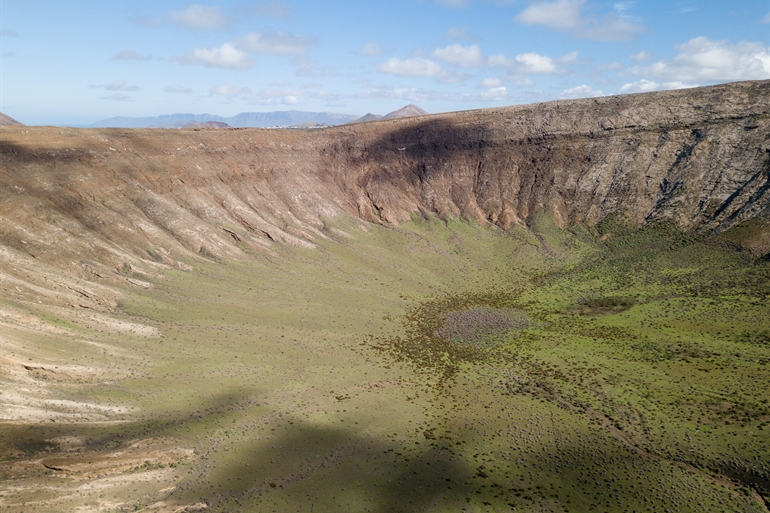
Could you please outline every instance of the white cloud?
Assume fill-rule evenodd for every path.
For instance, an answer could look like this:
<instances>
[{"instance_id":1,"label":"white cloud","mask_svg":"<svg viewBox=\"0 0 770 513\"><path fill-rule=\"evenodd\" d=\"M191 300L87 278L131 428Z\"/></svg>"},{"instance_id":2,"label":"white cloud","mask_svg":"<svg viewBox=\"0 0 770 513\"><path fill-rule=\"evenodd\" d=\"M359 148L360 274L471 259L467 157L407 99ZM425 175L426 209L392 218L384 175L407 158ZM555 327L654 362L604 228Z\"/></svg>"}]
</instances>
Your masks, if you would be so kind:
<instances>
[{"instance_id":1,"label":"white cloud","mask_svg":"<svg viewBox=\"0 0 770 513\"><path fill-rule=\"evenodd\" d=\"M514 85L521 88L530 87L534 86L536 84L531 79L524 77L523 78L519 78L514 80Z\"/></svg>"},{"instance_id":2,"label":"white cloud","mask_svg":"<svg viewBox=\"0 0 770 513\"><path fill-rule=\"evenodd\" d=\"M438 97L440 94L434 91L411 87L407 88L391 88L385 85L381 85L361 92L356 96L365 99L373 98L407 100L415 103Z\"/></svg>"},{"instance_id":3,"label":"white cloud","mask_svg":"<svg viewBox=\"0 0 770 513\"><path fill-rule=\"evenodd\" d=\"M497 55L493 55L488 58L487 62L489 66L494 67L511 67L515 65L515 61L512 59L510 59L503 54L499 54Z\"/></svg>"},{"instance_id":4,"label":"white cloud","mask_svg":"<svg viewBox=\"0 0 770 513\"><path fill-rule=\"evenodd\" d=\"M635 62L643 62L648 61L652 57L651 53L650 53L646 51L642 51L638 53L631 55L630 58Z\"/></svg>"},{"instance_id":5,"label":"white cloud","mask_svg":"<svg viewBox=\"0 0 770 513\"><path fill-rule=\"evenodd\" d=\"M188 94L192 93L192 89L183 86L177 85L173 85L171 86L167 86L164 90L165 92L174 93Z\"/></svg>"},{"instance_id":6,"label":"white cloud","mask_svg":"<svg viewBox=\"0 0 770 513\"><path fill-rule=\"evenodd\" d=\"M466 73L459 71L448 71L444 70L435 78L438 82L446 84L453 84L465 81L469 77Z\"/></svg>"},{"instance_id":7,"label":"white cloud","mask_svg":"<svg viewBox=\"0 0 770 513\"><path fill-rule=\"evenodd\" d=\"M555 73L557 70L556 64L552 58L531 52L532 53L520 54L511 59L502 54L490 56L488 60L488 64L493 67L498 67L509 68L513 74L544 74Z\"/></svg>"},{"instance_id":8,"label":"white cloud","mask_svg":"<svg viewBox=\"0 0 770 513\"><path fill-rule=\"evenodd\" d=\"M497 86L499 87L494 87L480 93L481 100L492 101L501 101L506 100L508 96L507 90L505 86Z\"/></svg>"},{"instance_id":9,"label":"white cloud","mask_svg":"<svg viewBox=\"0 0 770 513\"><path fill-rule=\"evenodd\" d=\"M622 2L614 4L615 12L605 14L599 17L593 16L584 16L583 11L586 6L586 0L556 0L552 2L545 2L541 1L532 3L515 17L515 21L529 25L541 25L554 30L570 32L576 37L583 39L606 41L629 40L645 29L632 17L623 13L633 7L633 2Z\"/></svg>"},{"instance_id":10,"label":"white cloud","mask_svg":"<svg viewBox=\"0 0 770 513\"><path fill-rule=\"evenodd\" d=\"M284 20L289 18L292 14L293 8L285 3L280 1L271 1L267 2L261 2L256 6L255 10L259 15L278 20Z\"/></svg>"},{"instance_id":11,"label":"white cloud","mask_svg":"<svg viewBox=\"0 0 770 513\"><path fill-rule=\"evenodd\" d=\"M739 80L770 79L770 48L764 47L761 43L743 42L731 44L727 41L713 41L705 37L698 37L678 46L679 54L671 60L663 60L646 67L634 67L631 71L636 75L656 77L670 83L719 82Z\"/></svg>"},{"instance_id":12,"label":"white cloud","mask_svg":"<svg viewBox=\"0 0 770 513\"><path fill-rule=\"evenodd\" d=\"M436 60L461 68L481 67L504 68L508 70L508 78L512 80L521 75L534 74L551 74L559 71L557 64L568 64L576 61L579 53L575 51L556 59L533 52L521 54L511 57L501 54L486 56L477 44L465 45L455 43L441 48L437 48L430 54L434 60L423 57L424 51L414 52L414 57L405 60L393 58L378 66L378 70L384 73L400 76L432 76L442 83L454 83L467 80L470 75L458 70L445 70ZM500 87L500 83L489 87Z\"/></svg>"},{"instance_id":13,"label":"white cloud","mask_svg":"<svg viewBox=\"0 0 770 513\"><path fill-rule=\"evenodd\" d=\"M481 66L486 64L486 59L478 45L465 46L458 44L453 44L443 48L436 48L432 54L434 58L462 67L466 67Z\"/></svg>"},{"instance_id":14,"label":"white cloud","mask_svg":"<svg viewBox=\"0 0 770 513\"><path fill-rule=\"evenodd\" d=\"M517 15L515 19L521 23L529 25L542 25L557 30L566 30L575 28L582 23L581 10L586 0L557 0L553 2L537 2L533 3Z\"/></svg>"},{"instance_id":15,"label":"white cloud","mask_svg":"<svg viewBox=\"0 0 770 513\"><path fill-rule=\"evenodd\" d=\"M680 89L695 88L700 86L697 84L690 84L678 81L673 82L667 82L663 84L663 89Z\"/></svg>"},{"instance_id":16,"label":"white cloud","mask_svg":"<svg viewBox=\"0 0 770 513\"><path fill-rule=\"evenodd\" d=\"M257 92L253 92L243 95L243 99L252 104L271 105L277 104L290 105L297 105L301 104L300 97L304 95L305 91L301 90L287 89L263 89Z\"/></svg>"},{"instance_id":17,"label":"white cloud","mask_svg":"<svg viewBox=\"0 0 770 513\"><path fill-rule=\"evenodd\" d=\"M366 56L378 56L383 54L384 52L383 48L379 44L375 43L366 43L363 48L362 54Z\"/></svg>"},{"instance_id":18,"label":"white cloud","mask_svg":"<svg viewBox=\"0 0 770 513\"><path fill-rule=\"evenodd\" d=\"M127 83L125 80L121 79L117 79L110 83L103 86L106 90L116 91L122 89Z\"/></svg>"},{"instance_id":19,"label":"white cloud","mask_svg":"<svg viewBox=\"0 0 770 513\"><path fill-rule=\"evenodd\" d=\"M759 23L766 24L770 23L770 12L768 12L768 14L761 19Z\"/></svg>"},{"instance_id":20,"label":"white cloud","mask_svg":"<svg viewBox=\"0 0 770 513\"><path fill-rule=\"evenodd\" d=\"M102 89L109 91L137 91L141 89L135 85L130 85L123 79L115 79L112 83L96 86L89 86L92 87Z\"/></svg>"},{"instance_id":21,"label":"white cloud","mask_svg":"<svg viewBox=\"0 0 770 513\"><path fill-rule=\"evenodd\" d=\"M166 23L166 19L162 17L149 17L139 16L141 17L136 17L131 20L134 24L141 26L154 27L158 27L163 25Z\"/></svg>"},{"instance_id":22,"label":"white cloud","mask_svg":"<svg viewBox=\"0 0 770 513\"><path fill-rule=\"evenodd\" d=\"M556 71L556 66L551 58L535 53L527 53L525 54L517 55L514 60L520 64L520 72L533 73L552 73Z\"/></svg>"},{"instance_id":23,"label":"white cloud","mask_svg":"<svg viewBox=\"0 0 770 513\"><path fill-rule=\"evenodd\" d=\"M251 68L257 62L249 58L249 54L258 53L283 56L300 56L306 54L309 48L315 41L311 38L306 38L283 32L268 31L266 32L253 32L233 42L228 42L217 48L206 49L202 48L197 48L181 57L176 57L171 60L188 64L198 64L210 67L219 67L237 69Z\"/></svg>"},{"instance_id":24,"label":"white cloud","mask_svg":"<svg viewBox=\"0 0 770 513\"><path fill-rule=\"evenodd\" d=\"M579 54L576 50L565 55L557 60L561 63L570 63L575 62Z\"/></svg>"},{"instance_id":25,"label":"white cloud","mask_svg":"<svg viewBox=\"0 0 770 513\"><path fill-rule=\"evenodd\" d=\"M661 84L645 79L636 82L624 84L620 89L620 93L627 93L646 92L659 90L661 88Z\"/></svg>"},{"instance_id":26,"label":"white cloud","mask_svg":"<svg viewBox=\"0 0 770 513\"><path fill-rule=\"evenodd\" d=\"M135 51L134 50L126 49L112 56L110 60L148 60L152 58L146 55L142 55Z\"/></svg>"},{"instance_id":27,"label":"white cloud","mask_svg":"<svg viewBox=\"0 0 770 513\"><path fill-rule=\"evenodd\" d=\"M227 85L222 85L214 87L209 90L210 95L227 96L241 96L252 93L250 89L246 87L240 88L234 85L231 84Z\"/></svg>"},{"instance_id":28,"label":"white cloud","mask_svg":"<svg viewBox=\"0 0 770 513\"><path fill-rule=\"evenodd\" d=\"M405 77L419 77L438 76L444 71L439 64L428 59L418 57L418 58L407 59L403 60L398 58L392 58L381 64L377 68L380 72L393 75Z\"/></svg>"},{"instance_id":29,"label":"white cloud","mask_svg":"<svg viewBox=\"0 0 770 513\"><path fill-rule=\"evenodd\" d=\"M480 84L480 87L487 88L492 88L499 87L502 85L502 81L500 79L494 78L484 78Z\"/></svg>"},{"instance_id":30,"label":"white cloud","mask_svg":"<svg viewBox=\"0 0 770 513\"><path fill-rule=\"evenodd\" d=\"M293 106L302 104L301 97L307 93L303 90L299 89L263 89L259 91L254 91L247 87L239 87L232 84L227 84L214 87L209 90L210 96L221 96L226 98L226 103L230 103L239 99L251 104L270 105L280 104Z\"/></svg>"},{"instance_id":31,"label":"white cloud","mask_svg":"<svg viewBox=\"0 0 770 513\"><path fill-rule=\"evenodd\" d=\"M249 60L247 53L238 49L230 43L224 43L221 47L208 49L202 48L197 48L180 58L174 58L175 61L188 64L200 64L209 67L236 68L248 68L253 67L254 62Z\"/></svg>"},{"instance_id":32,"label":"white cloud","mask_svg":"<svg viewBox=\"0 0 770 513\"><path fill-rule=\"evenodd\" d=\"M169 16L173 23L195 29L202 30L216 30L224 28L228 26L230 22L221 12L219 7L204 6L199 4L194 4L182 11L171 11Z\"/></svg>"},{"instance_id":33,"label":"white cloud","mask_svg":"<svg viewBox=\"0 0 770 513\"><path fill-rule=\"evenodd\" d=\"M366 81L361 81L364 89L354 97L361 99L390 99L420 104L427 101L464 102L498 102L508 100L509 96L505 87L491 88L476 95L453 92L442 92L434 90L411 87L397 88L382 84L376 84Z\"/></svg>"},{"instance_id":34,"label":"white cloud","mask_svg":"<svg viewBox=\"0 0 770 513\"><path fill-rule=\"evenodd\" d=\"M641 25L624 16L613 13L610 13L601 18L595 19L596 18L587 19L584 24L575 31L575 36L584 39L602 41L619 41L631 39L645 30Z\"/></svg>"},{"instance_id":35,"label":"white cloud","mask_svg":"<svg viewBox=\"0 0 770 513\"><path fill-rule=\"evenodd\" d=\"M338 76L340 72L337 66L333 65L326 65L320 66L314 61L304 56L298 56L293 59L293 63L298 66L297 73L296 71L297 76L310 77L323 77Z\"/></svg>"},{"instance_id":36,"label":"white cloud","mask_svg":"<svg viewBox=\"0 0 770 513\"><path fill-rule=\"evenodd\" d=\"M102 99L116 101L131 101L133 97L122 94L118 92L113 94L109 96L105 96L101 97Z\"/></svg>"},{"instance_id":37,"label":"white cloud","mask_svg":"<svg viewBox=\"0 0 770 513\"><path fill-rule=\"evenodd\" d=\"M612 62L607 64L599 65L597 69L602 70L623 70L625 66L621 63L617 62Z\"/></svg>"},{"instance_id":38,"label":"white cloud","mask_svg":"<svg viewBox=\"0 0 770 513\"><path fill-rule=\"evenodd\" d=\"M468 6L471 0L434 0L437 4L442 6L455 9L464 8Z\"/></svg>"},{"instance_id":39,"label":"white cloud","mask_svg":"<svg viewBox=\"0 0 770 513\"><path fill-rule=\"evenodd\" d=\"M519 73L552 73L557 71L556 64L552 58L535 53L518 54L513 58L509 58L503 54L494 55L486 57L478 45L464 46L460 44L453 44L443 48L438 48L431 54L435 58L463 68L478 66L485 66L510 68ZM572 62L577 58L578 52L573 52L561 58L558 62Z\"/></svg>"},{"instance_id":40,"label":"white cloud","mask_svg":"<svg viewBox=\"0 0 770 513\"><path fill-rule=\"evenodd\" d=\"M307 53L308 49L314 42L313 38L308 38L297 36L290 33L269 31L264 33L257 32L253 32L235 42L234 46L243 51L251 53L259 53L275 55L301 55Z\"/></svg>"},{"instance_id":41,"label":"white cloud","mask_svg":"<svg viewBox=\"0 0 770 513\"><path fill-rule=\"evenodd\" d=\"M697 87L699 86L696 84L689 84L681 82L670 82L660 83L645 79L636 82L624 84L620 89L620 93L635 93L655 91L660 90L681 89Z\"/></svg>"},{"instance_id":42,"label":"white cloud","mask_svg":"<svg viewBox=\"0 0 770 513\"><path fill-rule=\"evenodd\" d=\"M456 28L456 27L448 30L445 35L446 38L460 40L468 41L472 40L476 40L479 38L474 35L470 33L468 28Z\"/></svg>"},{"instance_id":43,"label":"white cloud","mask_svg":"<svg viewBox=\"0 0 770 513\"><path fill-rule=\"evenodd\" d=\"M603 96L606 94L601 90L596 90L591 87L584 84L579 86L565 90L560 94L560 98L565 99L585 98Z\"/></svg>"}]
</instances>

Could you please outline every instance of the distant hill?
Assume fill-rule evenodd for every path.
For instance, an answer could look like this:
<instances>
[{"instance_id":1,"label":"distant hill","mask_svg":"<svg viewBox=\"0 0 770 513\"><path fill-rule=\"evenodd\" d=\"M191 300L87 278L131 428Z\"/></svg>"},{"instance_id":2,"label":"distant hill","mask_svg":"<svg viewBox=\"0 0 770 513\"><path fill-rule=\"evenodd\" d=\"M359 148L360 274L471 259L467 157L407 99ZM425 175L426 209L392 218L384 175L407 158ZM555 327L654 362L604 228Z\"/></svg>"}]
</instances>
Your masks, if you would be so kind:
<instances>
[{"instance_id":1,"label":"distant hill","mask_svg":"<svg viewBox=\"0 0 770 513\"><path fill-rule=\"evenodd\" d=\"M356 123L361 123L365 122L376 121L381 119L384 117L381 115L369 113L364 116L350 122L351 124Z\"/></svg>"},{"instance_id":2,"label":"distant hill","mask_svg":"<svg viewBox=\"0 0 770 513\"><path fill-rule=\"evenodd\" d=\"M203 122L201 123L193 121L194 122L190 122L180 128L188 129L191 128L207 128L220 129L233 128L225 122L211 121Z\"/></svg>"},{"instance_id":3,"label":"distant hill","mask_svg":"<svg viewBox=\"0 0 770 513\"><path fill-rule=\"evenodd\" d=\"M151 117L115 117L102 120L89 126L93 128L180 128L192 122L198 123L215 122L225 123L233 128L254 127L260 128L297 126L305 124L318 125L342 125L356 119L356 115L322 112L284 111L277 111L273 112L244 112L232 117L225 117L208 114L199 114L181 113Z\"/></svg>"},{"instance_id":4,"label":"distant hill","mask_svg":"<svg viewBox=\"0 0 770 513\"><path fill-rule=\"evenodd\" d=\"M350 123L361 123L380 120L403 118L425 115L429 113L415 104L410 104L400 109L392 112L384 116L370 113L360 118L351 121Z\"/></svg>"},{"instance_id":5,"label":"distant hill","mask_svg":"<svg viewBox=\"0 0 770 513\"><path fill-rule=\"evenodd\" d=\"M0 113L0 126L24 126L23 124L16 120L2 113Z\"/></svg>"},{"instance_id":6,"label":"distant hill","mask_svg":"<svg viewBox=\"0 0 770 513\"><path fill-rule=\"evenodd\" d=\"M382 119L391 119L412 117L426 115L429 113L415 104L410 104L398 110L385 115Z\"/></svg>"}]
</instances>

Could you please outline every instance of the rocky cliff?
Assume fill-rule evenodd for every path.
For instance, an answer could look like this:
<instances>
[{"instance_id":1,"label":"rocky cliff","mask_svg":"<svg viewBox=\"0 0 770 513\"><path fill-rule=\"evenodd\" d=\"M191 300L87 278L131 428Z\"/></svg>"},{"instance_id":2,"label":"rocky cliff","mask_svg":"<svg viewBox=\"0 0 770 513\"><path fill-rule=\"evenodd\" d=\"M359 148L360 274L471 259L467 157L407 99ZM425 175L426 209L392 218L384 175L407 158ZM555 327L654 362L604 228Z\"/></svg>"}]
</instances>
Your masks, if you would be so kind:
<instances>
[{"instance_id":1,"label":"rocky cliff","mask_svg":"<svg viewBox=\"0 0 770 513\"><path fill-rule=\"evenodd\" d=\"M120 280L142 285L135 270L150 274L198 254L208 258L238 257L246 247L270 251L276 242L308 245L327 235L325 221L347 214L368 222L400 223L419 213L493 223L503 228L526 223L540 208L552 212L559 223L598 222L610 216L636 226L669 220L683 229L715 234L747 220L770 218L770 81L738 83L697 89L568 101L392 120L313 131L260 130L188 131L3 127L0 136L0 295L25 300L44 298L54 304L108 308L115 303L102 288Z\"/></svg>"}]
</instances>

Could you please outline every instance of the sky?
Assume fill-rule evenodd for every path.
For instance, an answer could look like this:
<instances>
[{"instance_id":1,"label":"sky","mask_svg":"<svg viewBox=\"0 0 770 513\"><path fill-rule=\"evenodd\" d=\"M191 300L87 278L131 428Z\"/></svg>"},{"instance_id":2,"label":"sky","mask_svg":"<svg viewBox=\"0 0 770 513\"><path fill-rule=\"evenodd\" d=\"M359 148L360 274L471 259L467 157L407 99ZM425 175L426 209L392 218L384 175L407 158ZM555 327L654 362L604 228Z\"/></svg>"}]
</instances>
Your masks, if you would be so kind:
<instances>
[{"instance_id":1,"label":"sky","mask_svg":"<svg viewBox=\"0 0 770 513\"><path fill-rule=\"evenodd\" d=\"M205 113L229 116L242 112L293 110L355 114L388 113L412 102L432 113L697 86L744 80L770 79L770 0L658 0L616 1L572 0L332 0L318 1L296 0L204 0L200 3L172 0L0 0L0 111L28 125L87 125L111 116L152 116L176 113Z\"/></svg>"}]
</instances>

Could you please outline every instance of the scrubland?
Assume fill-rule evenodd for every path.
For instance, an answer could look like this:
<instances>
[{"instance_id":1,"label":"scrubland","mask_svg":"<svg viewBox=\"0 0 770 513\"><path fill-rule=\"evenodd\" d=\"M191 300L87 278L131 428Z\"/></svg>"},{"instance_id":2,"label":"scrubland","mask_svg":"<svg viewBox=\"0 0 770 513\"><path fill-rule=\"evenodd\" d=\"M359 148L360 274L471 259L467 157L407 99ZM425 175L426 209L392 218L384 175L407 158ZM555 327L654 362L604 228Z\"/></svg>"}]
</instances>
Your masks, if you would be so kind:
<instances>
[{"instance_id":1,"label":"scrubland","mask_svg":"<svg viewBox=\"0 0 770 513\"><path fill-rule=\"evenodd\" d=\"M560 228L543 212L528 227L499 228L419 216L397 227L366 225L343 216L325 221L325 238L314 249L276 245L271 252L246 251L243 259L190 259L191 270L171 270L151 279L152 287L126 289L115 319L147 329L117 333L39 312L47 329L31 330L4 319L4 357L27 364L16 378L20 390L40 388L40 404L20 408L0 429L0 506L3 511L730 511L765 511L770 491L770 262L736 251L729 232L718 238L704 238L661 225L638 230L614 222Z\"/></svg>"}]
</instances>

